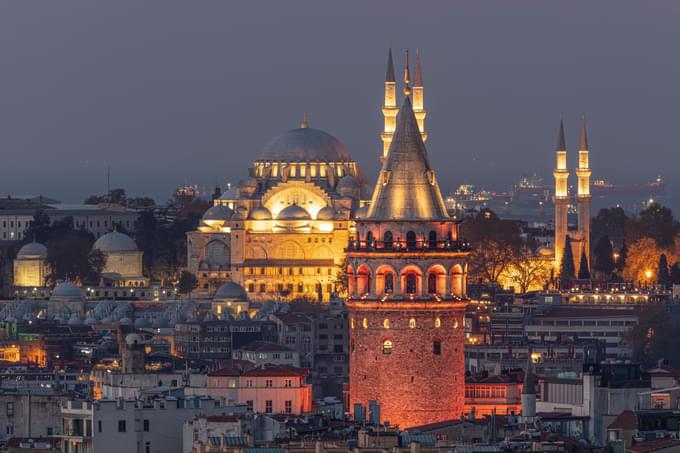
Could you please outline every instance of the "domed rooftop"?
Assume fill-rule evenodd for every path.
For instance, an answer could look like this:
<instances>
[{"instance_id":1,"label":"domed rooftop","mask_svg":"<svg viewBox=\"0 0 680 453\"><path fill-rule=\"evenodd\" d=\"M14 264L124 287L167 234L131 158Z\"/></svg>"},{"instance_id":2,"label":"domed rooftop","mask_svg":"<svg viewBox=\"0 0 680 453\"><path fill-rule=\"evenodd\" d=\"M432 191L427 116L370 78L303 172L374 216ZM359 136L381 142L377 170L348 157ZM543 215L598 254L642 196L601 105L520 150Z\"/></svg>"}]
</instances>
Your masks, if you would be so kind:
<instances>
[{"instance_id":1,"label":"domed rooftop","mask_svg":"<svg viewBox=\"0 0 680 453\"><path fill-rule=\"evenodd\" d=\"M125 343L129 346L135 346L143 343L143 339L139 334L135 333L129 333L125 338Z\"/></svg>"},{"instance_id":2,"label":"domed rooftop","mask_svg":"<svg viewBox=\"0 0 680 453\"><path fill-rule=\"evenodd\" d=\"M204 221L228 221L233 214L232 210L226 206L219 204L221 205L215 205L210 208L203 214L202 219Z\"/></svg>"},{"instance_id":3,"label":"domed rooftop","mask_svg":"<svg viewBox=\"0 0 680 453\"><path fill-rule=\"evenodd\" d=\"M281 210L277 216L277 220L307 220L311 219L310 214L302 207L296 204L292 204Z\"/></svg>"},{"instance_id":4,"label":"domed rooftop","mask_svg":"<svg viewBox=\"0 0 680 453\"><path fill-rule=\"evenodd\" d=\"M317 220L332 220L334 219L336 215L336 211L330 206L326 206L318 211L317 216Z\"/></svg>"},{"instance_id":5,"label":"domed rooftop","mask_svg":"<svg viewBox=\"0 0 680 453\"><path fill-rule=\"evenodd\" d=\"M213 297L213 299L232 299L247 300L247 294L244 288L240 285L234 282L226 282L218 288L216 292Z\"/></svg>"},{"instance_id":6,"label":"domed rooftop","mask_svg":"<svg viewBox=\"0 0 680 453\"><path fill-rule=\"evenodd\" d=\"M51 299L61 299L78 300L83 298L82 290L78 286L71 282L66 281L66 282L61 283L54 288L51 295Z\"/></svg>"},{"instance_id":7,"label":"domed rooftop","mask_svg":"<svg viewBox=\"0 0 680 453\"><path fill-rule=\"evenodd\" d=\"M346 188L351 189L359 189L361 184L355 177L350 174L347 174L340 179L337 184L336 189Z\"/></svg>"},{"instance_id":8,"label":"domed rooftop","mask_svg":"<svg viewBox=\"0 0 680 453\"><path fill-rule=\"evenodd\" d=\"M128 236L122 233L115 231L113 231L102 236L94 243L93 248L101 251L105 253L130 252L139 251L134 241Z\"/></svg>"},{"instance_id":9,"label":"domed rooftop","mask_svg":"<svg viewBox=\"0 0 680 453\"><path fill-rule=\"evenodd\" d=\"M276 137L265 146L259 160L264 161L284 161L303 162L307 161L336 162L352 160L350 154L342 143L331 135L323 131L307 127L306 120L299 128L290 130Z\"/></svg>"},{"instance_id":10,"label":"domed rooftop","mask_svg":"<svg viewBox=\"0 0 680 453\"><path fill-rule=\"evenodd\" d=\"M37 242L31 242L22 246L17 255L18 258L47 258L47 249L44 245Z\"/></svg>"},{"instance_id":11,"label":"domed rooftop","mask_svg":"<svg viewBox=\"0 0 680 453\"><path fill-rule=\"evenodd\" d=\"M253 220L268 220L272 219L272 214L266 207L260 206L252 209L249 214L249 218Z\"/></svg>"}]
</instances>

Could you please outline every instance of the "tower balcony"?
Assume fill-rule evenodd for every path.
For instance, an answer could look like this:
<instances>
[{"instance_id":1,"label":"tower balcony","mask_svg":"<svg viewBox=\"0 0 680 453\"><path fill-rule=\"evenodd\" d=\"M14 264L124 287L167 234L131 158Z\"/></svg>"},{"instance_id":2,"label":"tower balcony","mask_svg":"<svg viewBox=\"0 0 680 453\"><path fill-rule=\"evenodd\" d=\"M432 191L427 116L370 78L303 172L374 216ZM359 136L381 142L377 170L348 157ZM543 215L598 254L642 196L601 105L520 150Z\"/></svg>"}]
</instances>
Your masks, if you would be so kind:
<instances>
[{"instance_id":1,"label":"tower balcony","mask_svg":"<svg viewBox=\"0 0 680 453\"><path fill-rule=\"evenodd\" d=\"M408 241L398 240L390 241L372 240L368 241L364 240L358 240L350 241L346 250L348 252L374 252L393 253L416 252L469 252L471 249L471 244L464 240L431 240L425 239L423 240Z\"/></svg>"}]
</instances>

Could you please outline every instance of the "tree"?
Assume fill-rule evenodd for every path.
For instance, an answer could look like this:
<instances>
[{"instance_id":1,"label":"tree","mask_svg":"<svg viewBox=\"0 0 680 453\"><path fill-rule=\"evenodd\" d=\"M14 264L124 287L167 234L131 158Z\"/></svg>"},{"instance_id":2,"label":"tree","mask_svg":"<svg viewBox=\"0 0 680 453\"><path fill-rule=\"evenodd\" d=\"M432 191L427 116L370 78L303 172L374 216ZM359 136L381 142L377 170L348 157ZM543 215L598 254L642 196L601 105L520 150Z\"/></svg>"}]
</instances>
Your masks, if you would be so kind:
<instances>
[{"instance_id":1,"label":"tree","mask_svg":"<svg viewBox=\"0 0 680 453\"><path fill-rule=\"evenodd\" d=\"M196 277L193 273L187 271L183 271L180 276L178 284L178 290L180 294L185 294L189 293L198 286L198 281Z\"/></svg>"},{"instance_id":2,"label":"tree","mask_svg":"<svg viewBox=\"0 0 680 453\"><path fill-rule=\"evenodd\" d=\"M546 262L545 260L537 259L528 248L524 248L520 253L507 268L504 275L507 284L514 286L521 293L525 293L533 288L544 288L550 280L552 268L552 262Z\"/></svg>"},{"instance_id":3,"label":"tree","mask_svg":"<svg viewBox=\"0 0 680 453\"><path fill-rule=\"evenodd\" d=\"M648 207L642 210L637 218L627 219L625 227L625 239L628 244L632 244L645 237L649 237L655 240L658 246L663 248L672 247L674 244L674 239L680 230L680 224L673 217L672 210L656 203L651 203Z\"/></svg>"},{"instance_id":4,"label":"tree","mask_svg":"<svg viewBox=\"0 0 680 453\"><path fill-rule=\"evenodd\" d=\"M644 366L650 366L656 364L659 359L663 358L668 360L674 366L680 365L680 350L677 346L676 334L680 327L666 312L661 306L649 306L640 311L638 324L627 333L626 337L632 346L633 352L633 359Z\"/></svg>"},{"instance_id":5,"label":"tree","mask_svg":"<svg viewBox=\"0 0 680 453\"><path fill-rule=\"evenodd\" d=\"M670 268L670 280L672 284L680 284L680 263L676 262Z\"/></svg>"},{"instance_id":6,"label":"tree","mask_svg":"<svg viewBox=\"0 0 680 453\"><path fill-rule=\"evenodd\" d=\"M473 247L470 258L470 272L473 278L486 283L497 283L500 276L518 255L523 243L519 227L516 221L500 219L490 210L484 209L475 216L466 218L461 226L461 236L471 243Z\"/></svg>"},{"instance_id":7,"label":"tree","mask_svg":"<svg viewBox=\"0 0 680 453\"><path fill-rule=\"evenodd\" d=\"M608 208L600 209L597 215L592 220L591 227L593 244L600 240L603 236L607 236L610 238L620 239L624 237L624 231L626 222L628 218L621 207Z\"/></svg>"},{"instance_id":8,"label":"tree","mask_svg":"<svg viewBox=\"0 0 680 453\"><path fill-rule=\"evenodd\" d=\"M595 257L592 269L604 275L608 280L615 268L614 257L613 259L614 254L611 242L608 235L603 235L596 243L593 253Z\"/></svg>"},{"instance_id":9,"label":"tree","mask_svg":"<svg viewBox=\"0 0 680 453\"><path fill-rule=\"evenodd\" d=\"M586 280L590 279L590 273L587 258L586 256L585 249L583 249L582 252L580 259L580 262L578 275L578 279L582 280Z\"/></svg>"},{"instance_id":10,"label":"tree","mask_svg":"<svg viewBox=\"0 0 680 453\"><path fill-rule=\"evenodd\" d=\"M667 286L671 284L671 279L669 271L668 263L667 258L665 253L662 253L659 258L657 269L657 280L660 285Z\"/></svg>"},{"instance_id":11,"label":"tree","mask_svg":"<svg viewBox=\"0 0 680 453\"><path fill-rule=\"evenodd\" d=\"M50 219L43 209L38 209L35 213L31 222L25 232L24 238L28 242L35 240L37 242L45 244L49 240L50 230Z\"/></svg>"},{"instance_id":12,"label":"tree","mask_svg":"<svg viewBox=\"0 0 680 453\"><path fill-rule=\"evenodd\" d=\"M656 272L660 255L666 252L659 247L654 239L649 237L643 237L631 245L627 253L626 263L622 275L625 280L633 282L640 282L644 281L648 283L655 277Z\"/></svg>"},{"instance_id":13,"label":"tree","mask_svg":"<svg viewBox=\"0 0 680 453\"><path fill-rule=\"evenodd\" d=\"M615 269L617 272L621 272L624 270L628 255L628 247L625 241L622 245L621 249L619 251L619 256L615 263Z\"/></svg>"},{"instance_id":14,"label":"tree","mask_svg":"<svg viewBox=\"0 0 680 453\"><path fill-rule=\"evenodd\" d=\"M564 249L562 257L560 269L560 273L561 287L564 289L568 288L571 280L575 278L575 271L573 253L571 245L571 238L567 235L565 240Z\"/></svg>"},{"instance_id":15,"label":"tree","mask_svg":"<svg viewBox=\"0 0 680 453\"><path fill-rule=\"evenodd\" d=\"M92 250L93 240L91 235L82 231L70 230L57 239L52 239L47 243L48 253L47 258L51 271L48 279L53 283L63 279L94 284L98 282L99 276L104 265L105 258L100 250Z\"/></svg>"}]
</instances>

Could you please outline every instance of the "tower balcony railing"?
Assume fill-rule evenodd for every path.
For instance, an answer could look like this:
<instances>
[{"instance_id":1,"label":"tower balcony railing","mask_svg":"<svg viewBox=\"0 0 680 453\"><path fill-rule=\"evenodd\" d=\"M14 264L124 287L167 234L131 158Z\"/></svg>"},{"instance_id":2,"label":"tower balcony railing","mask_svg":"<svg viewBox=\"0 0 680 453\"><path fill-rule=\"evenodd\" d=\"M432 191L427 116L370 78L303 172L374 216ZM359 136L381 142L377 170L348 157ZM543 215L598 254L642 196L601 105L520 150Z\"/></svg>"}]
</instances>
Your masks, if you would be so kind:
<instances>
[{"instance_id":1,"label":"tower balcony railing","mask_svg":"<svg viewBox=\"0 0 680 453\"><path fill-rule=\"evenodd\" d=\"M364 252L364 251L392 253L397 252L466 252L471 250L471 244L464 240L446 240L442 241L434 240L425 240L407 241L399 240L389 241L373 240L369 241L363 240L350 241L346 250Z\"/></svg>"}]
</instances>

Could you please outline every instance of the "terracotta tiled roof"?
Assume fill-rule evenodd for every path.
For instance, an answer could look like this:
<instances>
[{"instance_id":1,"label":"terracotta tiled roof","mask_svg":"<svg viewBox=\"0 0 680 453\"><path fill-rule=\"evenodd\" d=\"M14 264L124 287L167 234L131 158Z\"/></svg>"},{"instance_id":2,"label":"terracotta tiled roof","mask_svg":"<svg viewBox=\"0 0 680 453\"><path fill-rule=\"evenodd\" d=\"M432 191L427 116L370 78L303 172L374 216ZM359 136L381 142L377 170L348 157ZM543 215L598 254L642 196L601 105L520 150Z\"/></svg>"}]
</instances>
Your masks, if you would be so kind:
<instances>
[{"instance_id":1,"label":"terracotta tiled roof","mask_svg":"<svg viewBox=\"0 0 680 453\"><path fill-rule=\"evenodd\" d=\"M628 448L628 452L637 453L648 453L673 447L677 447L680 446L680 440L674 439L661 439L640 443L632 446Z\"/></svg>"},{"instance_id":2,"label":"terracotta tiled roof","mask_svg":"<svg viewBox=\"0 0 680 453\"><path fill-rule=\"evenodd\" d=\"M608 429L615 430L615 429L628 430L632 430L636 429L638 424L636 415L633 411L629 410L625 410L619 415L614 420L608 427Z\"/></svg>"},{"instance_id":3,"label":"terracotta tiled roof","mask_svg":"<svg viewBox=\"0 0 680 453\"><path fill-rule=\"evenodd\" d=\"M289 366L263 366L261 367L257 367L243 373L243 376L257 377L262 376L264 377L269 376L275 377L296 376L305 376L309 375L309 370L305 368L300 368Z\"/></svg>"}]
</instances>

